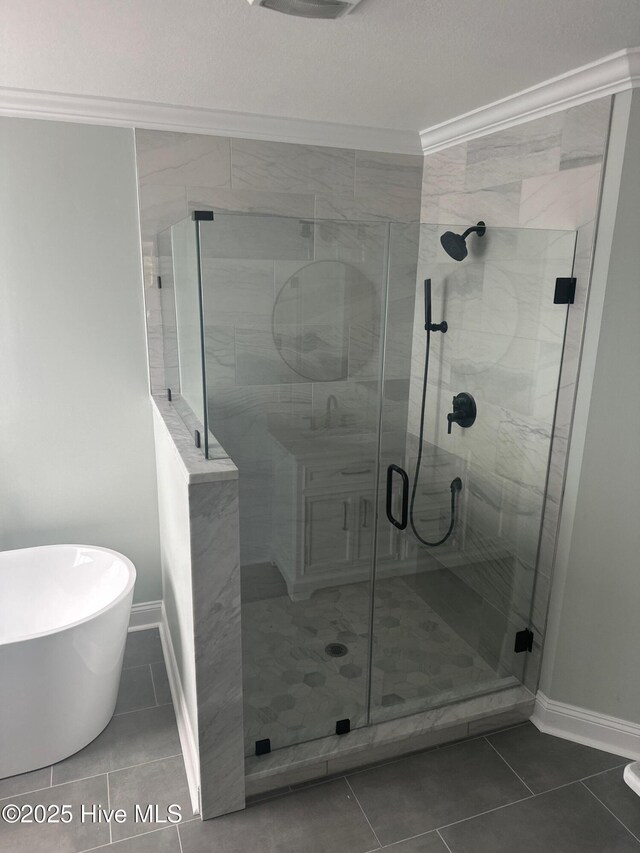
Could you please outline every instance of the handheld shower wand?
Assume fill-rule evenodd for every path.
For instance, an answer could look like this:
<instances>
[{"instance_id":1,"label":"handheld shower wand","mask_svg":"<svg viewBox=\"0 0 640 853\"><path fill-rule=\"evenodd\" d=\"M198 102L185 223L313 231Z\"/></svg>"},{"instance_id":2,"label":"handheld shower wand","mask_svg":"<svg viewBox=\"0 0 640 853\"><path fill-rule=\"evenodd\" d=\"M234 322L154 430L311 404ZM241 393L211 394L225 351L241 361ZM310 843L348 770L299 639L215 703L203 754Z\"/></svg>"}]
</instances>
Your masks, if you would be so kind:
<instances>
[{"instance_id":1,"label":"handheld shower wand","mask_svg":"<svg viewBox=\"0 0 640 853\"><path fill-rule=\"evenodd\" d=\"M427 332L438 331L446 333L448 329L448 325L446 321L436 324L432 324L432 311L431 288L431 279L426 279L424 283L425 322L425 329Z\"/></svg>"},{"instance_id":2,"label":"handheld shower wand","mask_svg":"<svg viewBox=\"0 0 640 853\"><path fill-rule=\"evenodd\" d=\"M444 543L451 535L455 526L456 514L456 494L462 490L462 480L458 477L454 478L450 485L451 494L450 509L450 523L447 531L444 536L434 543L425 539L418 532L414 517L414 508L418 482L421 468L424 438L425 414L430 348L430 338L431 332L439 331L443 333L447 333L448 325L446 321L436 324L432 323L431 288L431 280L427 278L424 282L425 328L427 334L423 380L418 452L411 495L409 511L409 519L412 531L421 544L431 547L435 547Z\"/></svg>"}]
</instances>

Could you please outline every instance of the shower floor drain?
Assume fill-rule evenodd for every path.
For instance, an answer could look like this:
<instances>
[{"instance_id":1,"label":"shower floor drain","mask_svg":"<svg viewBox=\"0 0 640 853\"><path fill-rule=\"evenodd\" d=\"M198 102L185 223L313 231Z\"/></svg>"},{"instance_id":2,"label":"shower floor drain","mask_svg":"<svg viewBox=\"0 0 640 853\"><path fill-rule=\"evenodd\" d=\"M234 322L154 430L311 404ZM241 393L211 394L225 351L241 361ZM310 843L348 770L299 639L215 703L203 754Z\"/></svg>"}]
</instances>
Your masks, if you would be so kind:
<instances>
[{"instance_id":1,"label":"shower floor drain","mask_svg":"<svg viewBox=\"0 0 640 853\"><path fill-rule=\"evenodd\" d=\"M348 652L348 647L341 643L330 643L325 647L325 651L329 656L334 657L340 657L345 656Z\"/></svg>"}]
</instances>

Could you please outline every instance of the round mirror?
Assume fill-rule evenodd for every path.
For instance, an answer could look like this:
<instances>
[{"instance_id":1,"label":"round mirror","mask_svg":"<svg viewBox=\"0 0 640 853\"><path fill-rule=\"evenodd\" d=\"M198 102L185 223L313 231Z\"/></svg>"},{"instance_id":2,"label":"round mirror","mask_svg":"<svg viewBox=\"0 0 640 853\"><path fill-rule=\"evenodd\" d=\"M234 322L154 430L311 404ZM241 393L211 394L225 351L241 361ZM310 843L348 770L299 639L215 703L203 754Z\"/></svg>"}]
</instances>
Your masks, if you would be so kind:
<instances>
[{"instance_id":1,"label":"round mirror","mask_svg":"<svg viewBox=\"0 0 640 853\"><path fill-rule=\"evenodd\" d=\"M272 317L272 332L275 345L282 359L298 376L307 381L326 382L361 376L365 367L370 364L377 352L379 333L379 310L376 289L373 283L355 266L337 260L319 260L304 266L291 275L281 288L275 300Z\"/></svg>"}]
</instances>

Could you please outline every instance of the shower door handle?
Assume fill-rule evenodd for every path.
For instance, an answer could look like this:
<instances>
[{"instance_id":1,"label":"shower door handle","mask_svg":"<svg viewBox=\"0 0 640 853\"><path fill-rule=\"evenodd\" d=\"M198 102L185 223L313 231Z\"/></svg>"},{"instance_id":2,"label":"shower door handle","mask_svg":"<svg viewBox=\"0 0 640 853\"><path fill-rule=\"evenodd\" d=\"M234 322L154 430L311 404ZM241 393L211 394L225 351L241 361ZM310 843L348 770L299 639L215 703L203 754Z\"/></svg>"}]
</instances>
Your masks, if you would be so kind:
<instances>
[{"instance_id":1,"label":"shower door handle","mask_svg":"<svg viewBox=\"0 0 640 853\"><path fill-rule=\"evenodd\" d=\"M407 526L408 520L408 509L409 479L407 473L400 467L394 464L389 464L387 471L386 512L389 522L400 530L404 530ZM399 474L402 480L402 512L400 522L395 518L393 512L393 478L394 472Z\"/></svg>"}]
</instances>

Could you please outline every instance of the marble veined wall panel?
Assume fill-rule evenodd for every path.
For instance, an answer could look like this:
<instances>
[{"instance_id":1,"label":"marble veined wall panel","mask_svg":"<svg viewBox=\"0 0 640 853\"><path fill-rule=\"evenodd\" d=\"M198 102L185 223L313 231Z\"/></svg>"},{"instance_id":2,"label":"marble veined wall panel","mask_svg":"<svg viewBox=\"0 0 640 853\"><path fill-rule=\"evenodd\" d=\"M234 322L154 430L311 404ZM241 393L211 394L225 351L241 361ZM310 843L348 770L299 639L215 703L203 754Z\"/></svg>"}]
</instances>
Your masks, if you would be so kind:
<instances>
[{"instance_id":1,"label":"marble veined wall panel","mask_svg":"<svg viewBox=\"0 0 640 853\"><path fill-rule=\"evenodd\" d=\"M446 336L433 335L426 421L426 438L459 458L458 469L468 473L461 504L474 541L490 552L498 539L510 555L508 564L495 558L482 562L483 572L459 571L459 577L500 611L524 617L531 586L527 573L537 566L532 620L536 635L533 661L527 669L527 686L535 687L543 633L589 282L599 194L610 119L611 98L605 98L440 151L424 158L418 279L432 278L435 322L447 319L450 329ZM409 438L418 431L425 349L421 283L415 296L409 403ZM459 231L481 219L488 225L485 238L469 238L469 257L462 263L452 262L441 250L437 237L445 230ZM464 390L474 394L481 409L474 428L445 433L452 395ZM555 278L572 274L578 279L575 303L568 308L552 304ZM517 582L514 565L524 567Z\"/></svg>"}]
</instances>

